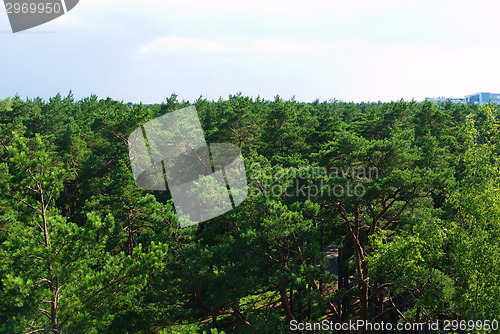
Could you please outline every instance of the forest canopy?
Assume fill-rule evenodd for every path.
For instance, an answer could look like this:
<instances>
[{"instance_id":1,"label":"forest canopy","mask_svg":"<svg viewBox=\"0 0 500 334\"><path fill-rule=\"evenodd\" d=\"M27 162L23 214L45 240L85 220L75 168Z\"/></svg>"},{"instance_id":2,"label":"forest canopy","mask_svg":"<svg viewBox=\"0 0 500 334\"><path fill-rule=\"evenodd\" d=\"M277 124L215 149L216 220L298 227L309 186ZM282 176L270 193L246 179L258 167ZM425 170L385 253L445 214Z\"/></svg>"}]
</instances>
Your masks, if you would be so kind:
<instances>
[{"instance_id":1,"label":"forest canopy","mask_svg":"<svg viewBox=\"0 0 500 334\"><path fill-rule=\"evenodd\" d=\"M164 103L151 105L126 103L92 96L76 101L71 94L46 100L15 97L0 100L0 333L289 333L291 321L315 323L327 319L337 323L360 320L376 323L426 323L438 320L500 320L500 111L499 106L407 101L367 103L332 101L299 102L276 97L272 100L234 95L216 100L179 101L174 93ZM235 209L209 221L181 229L169 191L147 191L136 186L130 165L126 139L134 129L159 116L192 105L196 107L208 143L234 143L242 150L249 184L248 198Z\"/></svg>"}]
</instances>

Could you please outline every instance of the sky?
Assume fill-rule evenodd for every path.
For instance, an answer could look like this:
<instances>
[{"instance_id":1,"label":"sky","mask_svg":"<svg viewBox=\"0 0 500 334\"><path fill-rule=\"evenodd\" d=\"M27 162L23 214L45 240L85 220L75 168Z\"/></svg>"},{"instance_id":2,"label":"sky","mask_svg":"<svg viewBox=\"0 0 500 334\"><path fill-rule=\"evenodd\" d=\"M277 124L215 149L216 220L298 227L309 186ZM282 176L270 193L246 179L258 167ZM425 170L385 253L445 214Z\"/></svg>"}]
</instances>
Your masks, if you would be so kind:
<instances>
[{"instance_id":1,"label":"sky","mask_svg":"<svg viewBox=\"0 0 500 334\"><path fill-rule=\"evenodd\" d=\"M215 100L234 94L271 99L276 95L307 102L315 100L369 101L422 100L426 97L458 97L482 91L500 93L500 49L498 36L500 32L500 2L480 0L474 2L459 0L377 0L326 1L264 0L243 1L231 0L80 0L79 4L65 15L48 23L13 35L5 9L0 7L0 98L18 95L24 98L40 97L47 99L59 93L65 97L71 89L76 100L93 94L126 102L161 103L174 92L180 100L194 101L200 97Z\"/></svg>"}]
</instances>

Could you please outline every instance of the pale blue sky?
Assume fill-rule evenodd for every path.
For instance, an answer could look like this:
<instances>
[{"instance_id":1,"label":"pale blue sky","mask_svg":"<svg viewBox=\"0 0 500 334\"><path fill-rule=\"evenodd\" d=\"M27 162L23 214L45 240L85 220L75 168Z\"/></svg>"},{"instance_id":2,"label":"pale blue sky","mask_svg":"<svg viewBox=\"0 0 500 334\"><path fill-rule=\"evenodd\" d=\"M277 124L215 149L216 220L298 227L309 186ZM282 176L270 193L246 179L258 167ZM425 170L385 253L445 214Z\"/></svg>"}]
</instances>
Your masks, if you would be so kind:
<instances>
[{"instance_id":1,"label":"pale blue sky","mask_svg":"<svg viewBox=\"0 0 500 334\"><path fill-rule=\"evenodd\" d=\"M0 98L16 95L47 98L59 93L66 95L71 89L77 99L94 93L103 98L108 96L128 102L158 103L174 92L182 99L193 101L201 95L209 99L218 99L241 91L245 95L271 98L276 95L304 101L337 99L347 101L421 100L428 96L460 97L480 91L500 92L499 73L500 49L497 36L500 32L500 3L495 1L384 0L332 1L256 0L252 1L204 0L80 0L79 4L65 16L25 32L12 34L5 10L0 9Z\"/></svg>"}]
</instances>

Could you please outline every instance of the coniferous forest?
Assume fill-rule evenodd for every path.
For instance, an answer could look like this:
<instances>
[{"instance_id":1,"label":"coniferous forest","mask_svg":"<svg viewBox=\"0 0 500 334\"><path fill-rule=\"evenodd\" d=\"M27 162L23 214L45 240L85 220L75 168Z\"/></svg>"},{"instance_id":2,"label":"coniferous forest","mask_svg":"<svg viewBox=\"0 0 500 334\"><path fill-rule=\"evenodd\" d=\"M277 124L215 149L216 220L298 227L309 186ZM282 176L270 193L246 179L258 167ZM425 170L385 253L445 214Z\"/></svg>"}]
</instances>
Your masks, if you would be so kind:
<instances>
[{"instance_id":1,"label":"coniferous forest","mask_svg":"<svg viewBox=\"0 0 500 334\"><path fill-rule=\"evenodd\" d=\"M252 98L238 94L216 100L179 101L175 94L156 105L131 104L92 96L76 101L70 93L67 97L58 95L48 100L14 97L0 100L0 333L259 333L322 332L313 328L294 329L290 324L359 321L396 324L454 321L465 325L445 333L497 333L500 312L500 106L406 101L383 103L350 103L333 100L308 103L293 100ZM169 191L147 191L137 187L130 166L127 137L138 127L152 119L190 105L195 105L208 143L231 143L242 148L249 188L248 198L233 210L206 222L181 229ZM329 333L371 333L370 327ZM483 329L470 324L482 321ZM420 333L406 328L401 333Z\"/></svg>"}]
</instances>

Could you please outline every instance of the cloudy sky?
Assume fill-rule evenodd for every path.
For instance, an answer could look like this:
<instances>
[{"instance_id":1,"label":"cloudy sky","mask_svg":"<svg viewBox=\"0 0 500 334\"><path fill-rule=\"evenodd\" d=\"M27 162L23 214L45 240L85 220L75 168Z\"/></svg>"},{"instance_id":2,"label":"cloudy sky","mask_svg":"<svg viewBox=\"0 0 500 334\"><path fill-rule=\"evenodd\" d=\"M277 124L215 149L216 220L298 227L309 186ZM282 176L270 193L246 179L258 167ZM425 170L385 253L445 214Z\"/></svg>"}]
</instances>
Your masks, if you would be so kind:
<instances>
[{"instance_id":1,"label":"cloudy sky","mask_svg":"<svg viewBox=\"0 0 500 334\"><path fill-rule=\"evenodd\" d=\"M475 2L458 0L370 0L334 1L256 0L251 1L225 0L80 0L79 4L66 15L46 24L24 32L12 34L5 10L0 7L0 98L12 96L48 98L58 93L65 95L71 90L77 99L93 94L125 101L151 103L161 102L172 93L177 93L180 99L194 101L200 96L210 99L216 99L240 92L248 96L295 98L300 101L325 100L362 101L421 100L428 96L462 97L467 94L482 91L500 92L500 49L498 36L500 32L500 2L480 0Z\"/></svg>"}]
</instances>

